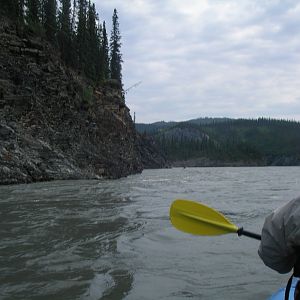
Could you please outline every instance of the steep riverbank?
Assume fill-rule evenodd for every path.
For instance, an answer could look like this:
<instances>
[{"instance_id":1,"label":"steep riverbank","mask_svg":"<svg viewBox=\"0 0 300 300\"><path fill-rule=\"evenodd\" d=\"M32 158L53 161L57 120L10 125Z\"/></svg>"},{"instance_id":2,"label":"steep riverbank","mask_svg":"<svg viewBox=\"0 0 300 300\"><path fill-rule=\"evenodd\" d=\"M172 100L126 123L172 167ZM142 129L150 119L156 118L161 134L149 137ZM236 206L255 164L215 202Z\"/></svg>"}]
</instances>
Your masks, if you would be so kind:
<instances>
[{"instance_id":1,"label":"steep riverbank","mask_svg":"<svg viewBox=\"0 0 300 300\"><path fill-rule=\"evenodd\" d=\"M59 58L59 54L47 43L40 38L16 30L15 26L7 20L2 19L0 25L0 184L21 183L59 179L100 178L104 177L117 178L139 172L148 167L162 167L166 165L165 158L158 153L154 143L144 139L136 132L120 85L115 81L108 81L101 86L92 86L79 74L65 67Z\"/></svg>"}]
</instances>

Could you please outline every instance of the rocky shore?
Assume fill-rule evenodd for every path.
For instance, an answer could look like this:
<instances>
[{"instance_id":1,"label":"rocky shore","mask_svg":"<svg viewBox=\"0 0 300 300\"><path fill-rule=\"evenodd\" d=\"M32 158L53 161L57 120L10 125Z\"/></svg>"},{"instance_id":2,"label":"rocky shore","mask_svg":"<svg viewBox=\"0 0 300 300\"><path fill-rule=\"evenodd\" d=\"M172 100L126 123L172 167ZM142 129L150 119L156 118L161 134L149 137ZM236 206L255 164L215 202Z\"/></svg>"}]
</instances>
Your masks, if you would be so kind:
<instances>
[{"instance_id":1,"label":"rocky shore","mask_svg":"<svg viewBox=\"0 0 300 300\"><path fill-rule=\"evenodd\" d=\"M156 147L154 142L146 139L136 132L120 85L115 81L109 81L98 87L92 86L77 73L65 67L52 47L41 39L24 33L17 32L16 28L6 20L0 20L0 184L25 183L39 181L65 179L98 178L117 178L140 172L145 168L157 168L167 166L166 160Z\"/></svg>"}]
</instances>

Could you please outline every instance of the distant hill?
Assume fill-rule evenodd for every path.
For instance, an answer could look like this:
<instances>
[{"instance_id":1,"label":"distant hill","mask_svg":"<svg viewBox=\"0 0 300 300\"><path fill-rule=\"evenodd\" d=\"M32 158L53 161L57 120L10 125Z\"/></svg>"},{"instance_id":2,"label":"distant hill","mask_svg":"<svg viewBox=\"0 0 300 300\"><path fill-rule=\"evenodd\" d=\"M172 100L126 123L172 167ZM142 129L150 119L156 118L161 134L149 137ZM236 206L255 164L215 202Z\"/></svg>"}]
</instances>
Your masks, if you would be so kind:
<instances>
[{"instance_id":1,"label":"distant hill","mask_svg":"<svg viewBox=\"0 0 300 300\"><path fill-rule=\"evenodd\" d=\"M223 122L230 120L232 119L227 118L212 118L204 117L206 118L202 118L192 119L187 121L181 122L170 121L168 122L162 121L148 124L144 123L137 123L136 126L137 131L141 133L148 133L152 135L155 134L164 129L170 128L178 124L183 123L187 123L199 125L209 124Z\"/></svg>"},{"instance_id":2,"label":"distant hill","mask_svg":"<svg viewBox=\"0 0 300 300\"><path fill-rule=\"evenodd\" d=\"M183 122L159 122L151 124L136 124L137 130L144 134L151 135L156 141L173 165L201 166L250 165L300 165L300 122L261 118L252 120L248 119L206 118L200 118Z\"/></svg>"}]
</instances>

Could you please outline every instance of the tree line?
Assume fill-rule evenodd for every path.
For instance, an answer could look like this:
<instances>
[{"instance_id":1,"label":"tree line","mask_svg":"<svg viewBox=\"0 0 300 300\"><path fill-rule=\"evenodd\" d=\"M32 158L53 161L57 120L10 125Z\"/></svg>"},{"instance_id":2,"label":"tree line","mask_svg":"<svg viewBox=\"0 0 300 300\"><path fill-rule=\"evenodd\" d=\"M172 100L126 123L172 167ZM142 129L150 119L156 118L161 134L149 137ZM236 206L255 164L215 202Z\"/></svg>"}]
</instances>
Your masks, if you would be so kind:
<instances>
[{"instance_id":1,"label":"tree line","mask_svg":"<svg viewBox=\"0 0 300 300\"><path fill-rule=\"evenodd\" d=\"M239 161L263 163L269 165L275 164L278 165L300 165L300 122L285 120L276 120L268 118L261 118L252 120L246 119L229 120L222 122L218 122L198 125L187 122L179 123L168 128L157 129L152 135L155 140L170 161L185 160L204 157L219 161L228 162ZM194 133L198 129L198 136Z\"/></svg>"},{"instance_id":2,"label":"tree line","mask_svg":"<svg viewBox=\"0 0 300 300\"><path fill-rule=\"evenodd\" d=\"M52 45L60 50L61 56L66 65L85 74L85 76L97 84L109 79L116 79L122 86L122 69L121 38L117 10L114 8L112 19L112 28L110 38L108 36L105 21L100 22L99 17L96 11L95 4L90 1L82 0L0 0L0 10L16 22L19 26L24 27L30 32L45 37Z\"/></svg>"}]
</instances>

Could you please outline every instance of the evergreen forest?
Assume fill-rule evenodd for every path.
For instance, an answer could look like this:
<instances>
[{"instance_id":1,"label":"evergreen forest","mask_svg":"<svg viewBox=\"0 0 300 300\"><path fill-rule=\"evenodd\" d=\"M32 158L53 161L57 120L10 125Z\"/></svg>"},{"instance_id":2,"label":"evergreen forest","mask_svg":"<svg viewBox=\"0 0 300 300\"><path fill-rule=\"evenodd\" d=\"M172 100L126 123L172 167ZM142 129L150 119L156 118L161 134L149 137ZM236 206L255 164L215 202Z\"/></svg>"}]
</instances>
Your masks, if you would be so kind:
<instances>
[{"instance_id":1,"label":"evergreen forest","mask_svg":"<svg viewBox=\"0 0 300 300\"><path fill-rule=\"evenodd\" d=\"M112 17L112 28L110 38L108 35L105 21L100 21L93 2L85 0L0 0L0 12L13 20L17 24L18 32L24 32L47 39L53 47L59 50L63 61L67 66L72 68L85 76L94 84L100 84L108 79L115 79L122 85L122 69L121 38L117 10L114 9Z\"/></svg>"},{"instance_id":2,"label":"evergreen forest","mask_svg":"<svg viewBox=\"0 0 300 300\"><path fill-rule=\"evenodd\" d=\"M184 161L203 158L216 162L231 163L237 162L243 165L300 165L300 122L262 118L256 119L250 119L202 118L179 123L173 122L168 123L164 122L160 122L151 124L136 124L136 129L145 135L152 136L171 162L178 161Z\"/></svg>"}]
</instances>

